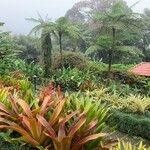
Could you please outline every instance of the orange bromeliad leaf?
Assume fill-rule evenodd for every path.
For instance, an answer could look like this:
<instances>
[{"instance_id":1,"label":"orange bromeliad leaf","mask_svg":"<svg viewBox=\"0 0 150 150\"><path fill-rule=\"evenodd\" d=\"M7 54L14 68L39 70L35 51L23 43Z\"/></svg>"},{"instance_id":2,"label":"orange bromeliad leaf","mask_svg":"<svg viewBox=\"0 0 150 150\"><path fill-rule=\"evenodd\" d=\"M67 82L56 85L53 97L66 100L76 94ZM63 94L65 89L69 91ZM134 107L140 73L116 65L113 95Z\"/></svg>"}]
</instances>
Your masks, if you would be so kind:
<instances>
[{"instance_id":1,"label":"orange bromeliad leaf","mask_svg":"<svg viewBox=\"0 0 150 150\"><path fill-rule=\"evenodd\" d=\"M57 136L54 130L51 126L46 120L45 118L40 115L38 115L36 116L39 122L45 127L48 132L50 137L54 138L58 137Z\"/></svg>"},{"instance_id":2,"label":"orange bromeliad leaf","mask_svg":"<svg viewBox=\"0 0 150 150\"><path fill-rule=\"evenodd\" d=\"M83 135L87 133L88 133L96 128L97 124L97 120L92 120L86 127L86 128L81 131L80 134Z\"/></svg>"},{"instance_id":3,"label":"orange bromeliad leaf","mask_svg":"<svg viewBox=\"0 0 150 150\"><path fill-rule=\"evenodd\" d=\"M4 104L0 102L0 110L6 113L11 115L12 114L14 113L8 109Z\"/></svg>"},{"instance_id":4,"label":"orange bromeliad leaf","mask_svg":"<svg viewBox=\"0 0 150 150\"><path fill-rule=\"evenodd\" d=\"M58 140L61 141L64 137L65 139L66 134L65 129L65 123L67 122L74 116L81 111L77 110L73 112L65 117L60 123L59 129L58 132Z\"/></svg>"},{"instance_id":5,"label":"orange bromeliad leaf","mask_svg":"<svg viewBox=\"0 0 150 150\"><path fill-rule=\"evenodd\" d=\"M17 99L17 103L21 106L24 112L28 117L32 118L33 117L32 112L30 109L30 107L25 101L21 99Z\"/></svg>"},{"instance_id":6,"label":"orange bromeliad leaf","mask_svg":"<svg viewBox=\"0 0 150 150\"><path fill-rule=\"evenodd\" d=\"M46 112L47 108L47 106L51 107L49 105L51 98L51 96L46 96L44 99L44 100L41 106L39 114L40 113L41 115L45 115L43 114Z\"/></svg>"},{"instance_id":7,"label":"orange bromeliad leaf","mask_svg":"<svg viewBox=\"0 0 150 150\"><path fill-rule=\"evenodd\" d=\"M86 121L86 115L83 113L72 125L69 129L68 134L68 136L73 136L80 128Z\"/></svg>"},{"instance_id":8,"label":"orange bromeliad leaf","mask_svg":"<svg viewBox=\"0 0 150 150\"><path fill-rule=\"evenodd\" d=\"M32 137L28 132L19 126L17 125L0 125L0 128L4 128L11 129L18 132L19 133L23 136L24 142L26 142L36 146L41 145L33 138Z\"/></svg>"},{"instance_id":9,"label":"orange bromeliad leaf","mask_svg":"<svg viewBox=\"0 0 150 150\"><path fill-rule=\"evenodd\" d=\"M87 142L98 138L107 136L109 134L105 133L100 133L96 134L90 135L77 142L77 145L82 145Z\"/></svg>"},{"instance_id":10,"label":"orange bromeliad leaf","mask_svg":"<svg viewBox=\"0 0 150 150\"><path fill-rule=\"evenodd\" d=\"M61 100L60 101L54 110L54 111L51 116L49 120L49 122L52 126L53 125L58 121L58 117L60 114L64 105L65 101L65 99Z\"/></svg>"},{"instance_id":11,"label":"orange bromeliad leaf","mask_svg":"<svg viewBox=\"0 0 150 150\"><path fill-rule=\"evenodd\" d=\"M14 120L16 120L16 118L11 115L8 114L4 112L0 112L0 116L3 117L8 118Z\"/></svg>"},{"instance_id":12,"label":"orange bromeliad leaf","mask_svg":"<svg viewBox=\"0 0 150 150\"><path fill-rule=\"evenodd\" d=\"M9 100L11 103L12 108L16 114L19 114L17 105L15 100L11 94L9 97Z\"/></svg>"},{"instance_id":13,"label":"orange bromeliad leaf","mask_svg":"<svg viewBox=\"0 0 150 150\"><path fill-rule=\"evenodd\" d=\"M61 95L61 89L59 85L58 86L58 96L60 99Z\"/></svg>"},{"instance_id":14,"label":"orange bromeliad leaf","mask_svg":"<svg viewBox=\"0 0 150 150\"><path fill-rule=\"evenodd\" d=\"M82 139L78 141L73 144L71 150L79 150L81 146L88 142L89 141L94 140L98 138L107 136L107 134L105 133L99 133L97 134L90 135L86 137L85 137Z\"/></svg>"}]
</instances>

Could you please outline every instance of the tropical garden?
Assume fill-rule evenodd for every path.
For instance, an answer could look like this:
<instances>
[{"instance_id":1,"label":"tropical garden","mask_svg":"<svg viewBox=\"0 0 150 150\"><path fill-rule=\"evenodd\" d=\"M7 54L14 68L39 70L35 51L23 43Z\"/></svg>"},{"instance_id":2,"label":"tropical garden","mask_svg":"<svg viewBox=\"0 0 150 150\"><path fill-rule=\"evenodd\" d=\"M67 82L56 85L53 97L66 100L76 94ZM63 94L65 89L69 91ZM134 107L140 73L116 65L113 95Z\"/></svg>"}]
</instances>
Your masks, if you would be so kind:
<instances>
[{"instance_id":1,"label":"tropical garden","mask_svg":"<svg viewBox=\"0 0 150 150\"><path fill-rule=\"evenodd\" d=\"M37 12L37 18L26 18L26 22L31 22L35 25L28 35L14 35L9 32L2 30L6 23L0 22L0 125L0 150L73 150L150 150L150 78L129 73L128 69L139 63L150 61L150 9L145 9L143 13L136 13L132 10L138 2L129 7L124 0L90 0L76 3L73 7L68 10L65 15L53 21L49 19L43 19L41 15Z\"/></svg>"}]
</instances>

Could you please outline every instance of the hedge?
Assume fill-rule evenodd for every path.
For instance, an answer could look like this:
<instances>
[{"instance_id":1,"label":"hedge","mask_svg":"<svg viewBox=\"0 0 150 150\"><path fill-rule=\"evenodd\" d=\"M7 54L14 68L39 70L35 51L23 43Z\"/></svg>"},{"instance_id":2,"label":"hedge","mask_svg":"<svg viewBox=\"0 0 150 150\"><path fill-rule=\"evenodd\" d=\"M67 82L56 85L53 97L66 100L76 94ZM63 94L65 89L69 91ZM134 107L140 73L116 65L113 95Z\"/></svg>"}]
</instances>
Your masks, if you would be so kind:
<instances>
[{"instance_id":1,"label":"hedge","mask_svg":"<svg viewBox=\"0 0 150 150\"><path fill-rule=\"evenodd\" d=\"M111 110L112 115L111 116L108 120L107 123L111 126L116 126L117 129L121 132L126 133L132 135L139 136L146 139L150 140L150 119L148 114L148 116L140 114L126 113L120 112L122 111L115 110Z\"/></svg>"},{"instance_id":2,"label":"hedge","mask_svg":"<svg viewBox=\"0 0 150 150\"><path fill-rule=\"evenodd\" d=\"M15 143L10 143L6 141L1 137L0 138L0 150L39 150L37 148L33 148L33 147L27 145L21 146L19 144Z\"/></svg>"}]
</instances>

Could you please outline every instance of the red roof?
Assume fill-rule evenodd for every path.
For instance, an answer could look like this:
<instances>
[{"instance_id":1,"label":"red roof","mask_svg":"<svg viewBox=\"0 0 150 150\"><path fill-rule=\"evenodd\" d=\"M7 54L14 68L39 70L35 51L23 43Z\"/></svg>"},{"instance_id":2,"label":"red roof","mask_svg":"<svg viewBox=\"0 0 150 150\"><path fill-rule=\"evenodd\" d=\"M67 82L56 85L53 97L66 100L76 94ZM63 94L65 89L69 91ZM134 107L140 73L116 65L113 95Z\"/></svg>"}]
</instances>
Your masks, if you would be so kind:
<instances>
[{"instance_id":1,"label":"red roof","mask_svg":"<svg viewBox=\"0 0 150 150\"><path fill-rule=\"evenodd\" d=\"M143 62L139 64L138 64L135 66L129 69L128 71L135 74L145 76L150 76L150 62Z\"/></svg>"}]
</instances>

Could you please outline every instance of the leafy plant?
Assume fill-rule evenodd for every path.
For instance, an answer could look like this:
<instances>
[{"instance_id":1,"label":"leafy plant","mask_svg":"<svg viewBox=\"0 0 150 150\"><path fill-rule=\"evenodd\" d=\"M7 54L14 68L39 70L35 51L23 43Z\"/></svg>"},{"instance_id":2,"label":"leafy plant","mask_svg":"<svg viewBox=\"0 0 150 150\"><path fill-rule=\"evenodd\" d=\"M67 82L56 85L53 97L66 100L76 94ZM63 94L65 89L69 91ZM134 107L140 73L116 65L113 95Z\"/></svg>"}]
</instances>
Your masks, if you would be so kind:
<instances>
[{"instance_id":1,"label":"leafy plant","mask_svg":"<svg viewBox=\"0 0 150 150\"><path fill-rule=\"evenodd\" d=\"M68 99L66 107L73 111L74 113L74 111L79 109L86 113L87 117L87 123L89 123L95 118L97 118L97 124L95 130L95 132L101 132L107 128L106 121L110 115L109 112L109 107L104 104L102 104L100 100L93 98L88 95L86 95L82 93L78 92L79 93L73 93L69 95L66 92L67 99ZM90 149L94 148L99 145L100 145L99 140L95 140L92 142L87 143L85 147L86 149ZM109 146L109 141L108 143L106 142L108 144Z\"/></svg>"},{"instance_id":2,"label":"leafy plant","mask_svg":"<svg viewBox=\"0 0 150 150\"><path fill-rule=\"evenodd\" d=\"M110 150L150 150L150 148L146 148L143 144L141 141L138 147L134 145L130 144L132 143L127 142L127 143L123 141L119 141L116 147L111 148Z\"/></svg>"},{"instance_id":3,"label":"leafy plant","mask_svg":"<svg viewBox=\"0 0 150 150\"><path fill-rule=\"evenodd\" d=\"M69 68L65 69L65 67L63 70L59 70L55 71L55 73L53 77L53 81L62 87L62 89L68 90L75 91L79 90L81 86L84 82L90 81L92 82L91 84L91 88L94 85L95 86L94 82L96 81L96 77L93 74L93 73L88 70L82 71L79 70L75 68L73 69ZM87 86L84 88L90 88L90 84L89 87Z\"/></svg>"},{"instance_id":4,"label":"leafy plant","mask_svg":"<svg viewBox=\"0 0 150 150\"><path fill-rule=\"evenodd\" d=\"M8 97L9 94L13 94L14 92L18 92L18 95L30 104L34 103L33 102L33 99L35 92L33 92L33 87L32 83L25 78L21 78L19 79L18 74L16 78L15 76L16 76L16 72L14 76L14 73L13 76L5 77L0 80L2 88L0 86L1 94L3 91L3 94L1 96L3 96L3 98L1 97L1 100L6 99L6 92ZM7 103L9 102L5 100L6 104ZM4 94L5 92L5 96Z\"/></svg>"},{"instance_id":5,"label":"leafy plant","mask_svg":"<svg viewBox=\"0 0 150 150\"><path fill-rule=\"evenodd\" d=\"M148 97L137 95L131 95L127 97L127 100L123 100L127 102L125 103L128 103L128 109L134 112L137 112L144 113L145 111L150 109L150 101Z\"/></svg>"},{"instance_id":6,"label":"leafy plant","mask_svg":"<svg viewBox=\"0 0 150 150\"><path fill-rule=\"evenodd\" d=\"M102 106L99 112L100 105L97 106L95 105L89 109L94 109L92 114L89 113L90 111L86 109L84 110L75 109L71 114L70 110L65 107L66 99L61 94L59 86L58 88L58 92L53 88L51 84L48 86L42 89L32 107L26 102L18 97L17 94L11 96L7 99L11 102L11 107L9 108L0 102L0 128L15 131L21 135L14 139L20 142L28 143L36 147L41 148L43 147L49 149L55 149L70 150L75 150L79 149L88 142L92 140L98 139L98 145L101 140L98 138L102 138L109 134L103 133L101 129L104 125L104 121L107 113L107 109ZM98 110L98 113L95 117L94 115Z\"/></svg>"}]
</instances>

